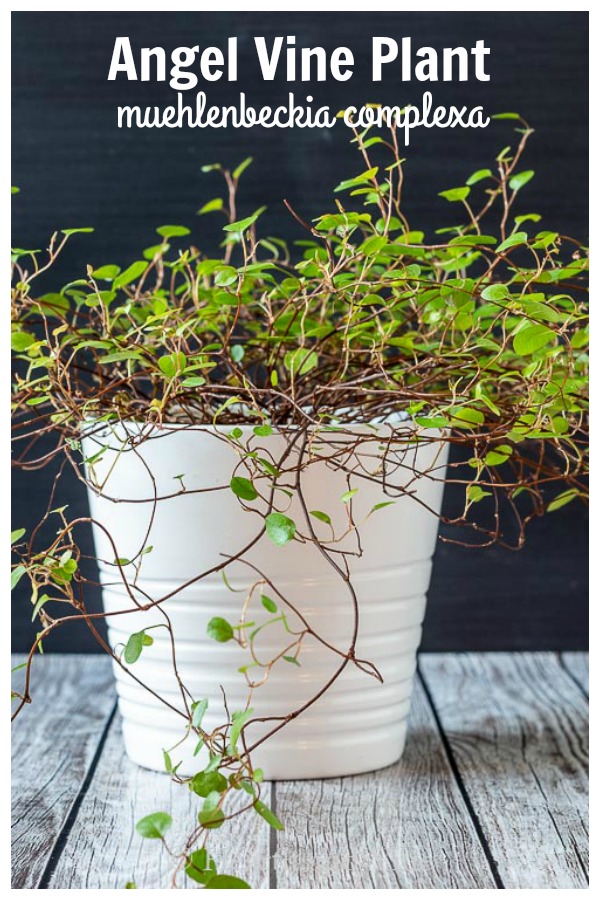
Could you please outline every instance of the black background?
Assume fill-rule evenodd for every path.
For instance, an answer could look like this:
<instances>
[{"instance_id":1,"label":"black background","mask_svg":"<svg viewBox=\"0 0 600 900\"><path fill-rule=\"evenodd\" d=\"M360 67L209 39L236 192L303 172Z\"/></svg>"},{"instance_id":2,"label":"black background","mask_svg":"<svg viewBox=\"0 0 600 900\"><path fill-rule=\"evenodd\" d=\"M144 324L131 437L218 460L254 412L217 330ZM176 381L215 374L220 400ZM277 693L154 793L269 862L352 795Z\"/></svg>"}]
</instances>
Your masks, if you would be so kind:
<instances>
[{"instance_id":1,"label":"black background","mask_svg":"<svg viewBox=\"0 0 600 900\"><path fill-rule=\"evenodd\" d=\"M168 53L177 46L226 46L227 36L239 37L239 82L199 83L213 105L235 103L242 89L252 105L279 105L291 90L300 104L309 93L315 106L328 105L334 110L371 101L401 105L419 101L423 90L432 90L435 104L483 106L486 113L518 111L536 128L526 166L537 170L520 211L542 213L542 226L587 239L588 23L585 13L378 13L368 14L84 13L13 13L13 181L22 191L13 202L15 245L44 248L53 229L93 225L96 233L74 238L56 274L64 280L80 276L85 264L126 263L155 241L154 229L164 223L190 226L197 246L211 245L215 220L195 217L195 210L219 191L216 176L200 174L200 166L217 160L231 167L250 154L256 160L244 177L241 214L268 203L267 230L292 239L301 236L281 203L284 197L307 219L327 209L332 186L362 170L341 123L331 130L230 129L117 129L117 105L168 105L177 98L167 83L106 81L115 37L129 35L133 48L163 46ZM587 645L587 518L583 507L574 504L531 525L526 549L516 553L496 548L475 551L441 543L436 555L423 649L584 649ZM427 232L452 222L452 209L436 193L462 183L474 169L490 165L499 149L515 139L509 122L474 130L414 130L406 154L406 211L413 227ZM490 82L401 83L399 63L386 66L382 83L371 83L370 50L373 35L413 38L413 47L471 46L481 38L492 51L486 62ZM346 83L263 82L254 53L253 37L295 34L297 46L349 47L355 55L354 76ZM45 504L50 484L48 471L14 476L13 527L31 527ZM13 646L24 651L32 634L27 599L17 592L13 609ZM96 648L84 629L61 630L46 649L83 651ZM86 511L81 485L67 480L59 499L75 514ZM450 512L457 499L448 490L444 510ZM183 100L189 104L197 91L188 91Z\"/></svg>"}]
</instances>

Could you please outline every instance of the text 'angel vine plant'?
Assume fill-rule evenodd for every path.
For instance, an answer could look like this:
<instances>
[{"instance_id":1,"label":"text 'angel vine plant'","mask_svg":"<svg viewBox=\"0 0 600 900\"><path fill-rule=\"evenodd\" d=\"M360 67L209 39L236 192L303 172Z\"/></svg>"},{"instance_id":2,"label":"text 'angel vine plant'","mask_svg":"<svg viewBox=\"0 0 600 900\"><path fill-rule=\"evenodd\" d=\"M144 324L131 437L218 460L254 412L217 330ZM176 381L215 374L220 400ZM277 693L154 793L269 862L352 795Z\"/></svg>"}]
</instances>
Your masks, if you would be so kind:
<instances>
[{"instance_id":1,"label":"text 'angel vine plant'","mask_svg":"<svg viewBox=\"0 0 600 900\"><path fill-rule=\"evenodd\" d=\"M138 423L136 446L157 429L219 425L219 438L233 448L240 464L223 490L233 492L243 514L253 513L274 548L299 540L317 545L341 577L350 582L345 556L327 510L305 508L305 521L291 519L286 498L295 495L303 502L302 483L315 433L344 432L344 425L382 421L398 411L413 422L413 440L442 440L464 447L459 462L451 461L446 479L462 485L463 510L449 521L480 545L503 540L500 512L516 521L518 547L528 520L587 494L587 251L576 241L548 228L520 200L534 173L520 163L531 129L516 114L503 115L516 121L516 146L504 148L492 164L439 195L457 211L457 225L424 234L408 224L402 202L404 175L396 134L354 133L362 171L337 185L330 210L309 223L289 207L300 235L292 248L276 237L260 237L261 209L240 217L236 190L249 158L232 171L215 164L204 169L224 178L224 194L206 202L199 213L223 216L219 257L207 256L183 226L158 227L158 239L125 268L109 263L79 274L60 290L40 293L37 288L73 233L92 229L71 229L52 236L47 252L13 250L14 464L32 470L60 459L45 516L35 529L14 531L13 586L26 581L39 631L24 668L24 686L14 692L15 716L30 700L32 660L56 629L81 618L116 664L135 675L136 662L154 640L151 628L133 628L125 645L110 647L96 628L104 613L87 611L85 587L96 578L78 547L78 535L92 517L71 518L60 502L60 475L69 466L82 482L94 478L94 457L82 458L81 432L93 422L102 427ZM171 846L169 812L153 812L136 824L141 836L161 842L174 859L173 886L220 888L248 887L240 878L219 872L206 843L212 831L247 809L278 829L284 827L261 798L262 773L252 765L252 693L283 664L302 665L302 641L312 628L264 572L257 572L237 622L214 616L207 629L214 642L237 642L248 651L248 705L230 713L217 729L204 729L207 699L193 696L180 679L182 738L194 735L207 760L191 778L178 775L177 748L165 748L165 767L171 778L198 796L197 818L182 846ZM253 648L260 631L277 621L288 639L275 658L265 660ZM114 544L114 571L130 594L149 545L133 560L123 559ZM288 449L276 459L257 450L252 440L283 434ZM177 650L165 598L135 604L162 610L177 676ZM377 678L375 666L354 656L354 645L341 652L338 674L350 664ZM347 530L359 532L352 505L355 486L340 499L347 509ZM356 430L346 432L345 455L373 437ZM391 428L382 455L407 439ZM259 624L250 620L250 602L268 617ZM303 711L291 709L264 739ZM228 557L215 564L227 584ZM182 472L171 496L187 490ZM49 522L53 526L51 542L40 539ZM319 700L328 683L303 708Z\"/></svg>"}]
</instances>

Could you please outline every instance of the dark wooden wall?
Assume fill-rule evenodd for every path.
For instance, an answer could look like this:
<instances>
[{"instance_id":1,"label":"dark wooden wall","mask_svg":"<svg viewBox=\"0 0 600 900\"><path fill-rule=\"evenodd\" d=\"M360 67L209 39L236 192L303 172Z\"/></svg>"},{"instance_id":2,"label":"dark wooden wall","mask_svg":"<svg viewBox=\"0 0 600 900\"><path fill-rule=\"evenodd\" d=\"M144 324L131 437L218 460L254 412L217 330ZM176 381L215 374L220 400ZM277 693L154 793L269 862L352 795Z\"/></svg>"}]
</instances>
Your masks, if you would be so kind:
<instances>
[{"instance_id":1,"label":"dark wooden wall","mask_svg":"<svg viewBox=\"0 0 600 900\"><path fill-rule=\"evenodd\" d=\"M13 181L23 191L14 202L14 243L20 246L43 247L53 229L93 224L95 235L75 237L59 272L68 277L88 263L125 262L154 241L154 228L167 222L191 226L200 246L210 224L195 217L195 210L215 193L213 183L200 173L200 164L218 160L229 166L252 154L256 161L245 177L243 200L248 211L265 202L269 207L266 220L271 232L293 237L298 235L281 202L285 196L306 219L324 210L332 185L360 170L341 124L332 130L119 130L116 126L116 105L173 103L174 94L165 84L106 81L115 36L130 35L133 46L221 45L232 35L239 37L241 81L206 86L210 101L218 105L234 102L241 89L254 105L276 105L292 89L300 101L307 94L335 109L371 101L404 105L431 88L436 104L483 105L487 113L517 110L536 127L528 163L538 173L528 189L523 211L538 211L552 228L587 238L588 54L588 15L580 13L363 13L359 14L173 13L13 13ZM531 525L528 547L518 554L498 549L472 551L441 544L437 554L424 642L426 649L584 649L587 639L587 518L581 506L571 506ZM413 132L407 165L406 207L412 225L428 232L449 221L450 211L436 192L463 182L472 170L489 164L498 149L513 139L507 123L495 123L483 131L437 130ZM402 84L397 66L377 85L370 81L371 36L412 37L414 46L470 46L481 38L492 49L487 66L491 82ZM263 83L254 58L252 37L296 34L296 45L350 46L356 58L355 75L348 83ZM31 526L45 502L50 475L42 472L14 477L13 527ZM32 632L26 598L18 594L13 607L14 649L24 650ZM72 629L48 645L57 650L94 649L86 634ZM70 481L63 497L73 511L85 509L80 486ZM456 501L449 491L448 508Z\"/></svg>"}]
</instances>

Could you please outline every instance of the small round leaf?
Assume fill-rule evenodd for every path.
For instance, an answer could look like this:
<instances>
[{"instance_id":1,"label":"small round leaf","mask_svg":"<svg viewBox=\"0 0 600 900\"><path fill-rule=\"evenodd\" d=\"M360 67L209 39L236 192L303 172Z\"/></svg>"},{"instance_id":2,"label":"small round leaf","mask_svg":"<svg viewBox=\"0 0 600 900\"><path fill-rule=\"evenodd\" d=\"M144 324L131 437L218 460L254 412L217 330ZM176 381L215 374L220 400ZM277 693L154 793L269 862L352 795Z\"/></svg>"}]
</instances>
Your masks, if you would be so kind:
<instances>
[{"instance_id":1,"label":"small round leaf","mask_svg":"<svg viewBox=\"0 0 600 900\"><path fill-rule=\"evenodd\" d=\"M212 772L201 772L196 774L190 783L190 789L199 796L207 798L212 792L221 793L227 789L227 780L220 772L214 771Z\"/></svg>"},{"instance_id":2,"label":"small round leaf","mask_svg":"<svg viewBox=\"0 0 600 900\"><path fill-rule=\"evenodd\" d=\"M207 632L210 638L223 643L227 642L233 638L233 629L229 622L220 617L214 617L209 622L207 628Z\"/></svg>"},{"instance_id":3,"label":"small round leaf","mask_svg":"<svg viewBox=\"0 0 600 900\"><path fill-rule=\"evenodd\" d=\"M267 533L272 542L278 546L283 546L293 539L296 530L296 526L293 520L281 513L273 512L268 515L265 520L265 524Z\"/></svg>"},{"instance_id":4,"label":"small round leaf","mask_svg":"<svg viewBox=\"0 0 600 900\"><path fill-rule=\"evenodd\" d=\"M162 812L156 812L143 818L136 823L136 829L141 836L145 838L159 839L163 837L170 828L173 822L172 818L169 814Z\"/></svg>"},{"instance_id":5,"label":"small round leaf","mask_svg":"<svg viewBox=\"0 0 600 900\"><path fill-rule=\"evenodd\" d=\"M234 494L241 499L249 501L256 499L258 495L251 480L240 476L234 476L231 480L230 487Z\"/></svg>"},{"instance_id":6,"label":"small round leaf","mask_svg":"<svg viewBox=\"0 0 600 900\"><path fill-rule=\"evenodd\" d=\"M261 602L263 606L269 613L273 614L277 612L277 607L275 603L272 599L265 595L261 595Z\"/></svg>"}]
</instances>

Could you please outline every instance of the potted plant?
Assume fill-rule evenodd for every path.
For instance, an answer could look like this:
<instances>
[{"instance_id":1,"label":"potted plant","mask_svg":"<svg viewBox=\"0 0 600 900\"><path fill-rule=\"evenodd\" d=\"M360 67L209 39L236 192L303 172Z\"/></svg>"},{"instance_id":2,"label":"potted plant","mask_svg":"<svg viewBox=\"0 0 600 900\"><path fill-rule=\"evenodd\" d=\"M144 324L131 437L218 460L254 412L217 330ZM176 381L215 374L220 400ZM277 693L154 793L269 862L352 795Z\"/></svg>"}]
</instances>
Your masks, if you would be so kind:
<instances>
[{"instance_id":1,"label":"potted plant","mask_svg":"<svg viewBox=\"0 0 600 900\"><path fill-rule=\"evenodd\" d=\"M198 822L178 856L177 870L205 887L245 886L232 876L218 875L204 844L209 830L247 806L277 828L283 826L259 798L262 779L340 776L386 766L400 757L445 481L460 483L465 507L452 521L480 545L502 540L501 513L517 518L520 545L527 520L585 495L587 388L586 255L580 243L539 226L540 215L514 208L532 173L519 164L531 130L518 116L518 147L503 149L492 168L477 170L463 185L441 192L461 220L428 237L410 228L402 206L403 170L396 134L354 133L364 171L336 186L333 209L309 223L289 207L303 233L292 250L281 239L260 237L260 209L241 219L237 212L237 185L250 159L232 171L208 165L225 180L225 197L208 200L199 213L226 216L218 253L208 254L190 242L187 227L157 228L159 239L124 269L116 265L88 266L86 273L52 294L35 289L74 231L53 235L45 261L35 250L13 252L16 464L31 468L61 456L88 488L91 516L75 519L56 507L43 518L58 520L49 546L40 541L40 529L15 533L14 584L27 577L39 633L28 659L25 691L17 694L16 714L30 699L30 667L37 649L76 613L113 658L128 754L138 763L165 770L199 796ZM78 532L92 525L105 612L88 612L83 587L94 576L78 548ZM137 823L141 835L162 839L171 819L161 811ZM53 435L54 448L36 453L37 440ZM108 642L96 628L101 617L108 622ZM245 797L245 804L230 807L231 794ZM451 444L464 449L447 463Z\"/></svg>"}]
</instances>

